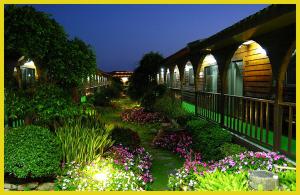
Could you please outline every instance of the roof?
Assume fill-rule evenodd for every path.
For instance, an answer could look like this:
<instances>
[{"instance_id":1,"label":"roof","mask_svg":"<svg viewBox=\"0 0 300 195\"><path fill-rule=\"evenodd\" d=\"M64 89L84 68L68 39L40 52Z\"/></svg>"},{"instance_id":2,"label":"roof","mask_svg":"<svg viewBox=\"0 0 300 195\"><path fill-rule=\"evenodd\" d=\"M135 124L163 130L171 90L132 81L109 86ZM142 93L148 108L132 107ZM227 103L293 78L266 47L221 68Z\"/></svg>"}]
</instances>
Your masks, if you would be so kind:
<instances>
[{"instance_id":1,"label":"roof","mask_svg":"<svg viewBox=\"0 0 300 195\"><path fill-rule=\"evenodd\" d=\"M285 15L296 11L296 6L291 4L279 4L277 5L271 5L257 12L256 13L245 18L225 29L205 39L201 39L190 42L186 46L175 53L165 58L164 62L167 64L173 63L182 58L190 55L192 51L197 51L200 49L204 49L212 45L223 41L233 36L237 35L246 31L252 28L254 28L267 22ZM281 23L277 25L285 26L289 24Z\"/></svg>"}]
</instances>

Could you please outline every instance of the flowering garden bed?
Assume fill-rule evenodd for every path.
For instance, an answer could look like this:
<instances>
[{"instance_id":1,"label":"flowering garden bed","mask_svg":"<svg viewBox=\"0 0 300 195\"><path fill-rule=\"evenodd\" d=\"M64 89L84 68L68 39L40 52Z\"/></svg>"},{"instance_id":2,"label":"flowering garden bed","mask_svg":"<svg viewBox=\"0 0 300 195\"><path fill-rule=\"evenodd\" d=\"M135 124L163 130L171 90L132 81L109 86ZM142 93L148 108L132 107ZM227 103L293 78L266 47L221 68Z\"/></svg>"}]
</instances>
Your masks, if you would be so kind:
<instances>
[{"instance_id":1,"label":"flowering garden bed","mask_svg":"<svg viewBox=\"0 0 300 195\"><path fill-rule=\"evenodd\" d=\"M239 154L231 155L219 160L204 161L201 157L201 153L193 151L192 146L192 138L187 131L181 131L177 132L165 132L160 134L153 142L153 146L164 148L173 152L179 155L185 159L183 167L177 170L176 173L169 175L169 181L168 186L170 190L193 191L248 191L253 190L248 186L249 172L251 170L266 170L278 174L280 183L278 190L294 191L296 184L296 176L294 170L286 170L285 167L293 166L284 155L281 155L274 152L259 152L247 151ZM279 166L284 167L282 169L275 168Z\"/></svg>"},{"instance_id":2,"label":"flowering garden bed","mask_svg":"<svg viewBox=\"0 0 300 195\"><path fill-rule=\"evenodd\" d=\"M58 190L92 191L142 191L150 189L150 184L153 180L150 170L151 166L151 155L142 148L138 148L132 151L120 145L118 146L113 146L109 152L109 157L100 159L87 164L80 164L73 162L66 164L63 175L58 178L56 185Z\"/></svg>"},{"instance_id":3,"label":"flowering garden bed","mask_svg":"<svg viewBox=\"0 0 300 195\"><path fill-rule=\"evenodd\" d=\"M149 112L145 111L145 109L141 107L135 107L137 108L128 109L123 112L121 116L122 120L128 122L134 122L143 124L146 123L157 123L166 121L165 117L159 113L157 112Z\"/></svg>"}]
</instances>

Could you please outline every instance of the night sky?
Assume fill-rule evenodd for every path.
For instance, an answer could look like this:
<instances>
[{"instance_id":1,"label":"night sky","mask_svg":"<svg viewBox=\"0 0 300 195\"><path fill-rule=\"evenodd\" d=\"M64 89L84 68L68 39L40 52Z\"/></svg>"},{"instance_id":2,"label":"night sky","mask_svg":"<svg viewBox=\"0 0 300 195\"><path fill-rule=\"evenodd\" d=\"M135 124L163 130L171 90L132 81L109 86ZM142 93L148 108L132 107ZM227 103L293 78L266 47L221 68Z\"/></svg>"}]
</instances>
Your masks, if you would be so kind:
<instances>
[{"instance_id":1,"label":"night sky","mask_svg":"<svg viewBox=\"0 0 300 195\"><path fill-rule=\"evenodd\" d=\"M98 67L104 71L123 70L134 70L142 56L146 53L152 51L156 51L167 57L185 46L189 42L208 37L226 28L244 18L266 7L268 5L34 5L38 10L46 12L52 15L64 28L71 38L76 36L92 46L96 53Z\"/></svg>"}]
</instances>

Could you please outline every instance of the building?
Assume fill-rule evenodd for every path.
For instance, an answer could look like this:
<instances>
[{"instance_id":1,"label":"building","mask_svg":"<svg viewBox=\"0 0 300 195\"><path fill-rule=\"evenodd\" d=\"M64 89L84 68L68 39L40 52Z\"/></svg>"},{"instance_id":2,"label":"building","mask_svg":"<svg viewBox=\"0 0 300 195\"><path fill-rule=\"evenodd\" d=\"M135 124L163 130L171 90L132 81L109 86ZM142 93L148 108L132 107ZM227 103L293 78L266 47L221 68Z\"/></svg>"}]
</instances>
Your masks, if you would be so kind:
<instances>
[{"instance_id":1,"label":"building","mask_svg":"<svg viewBox=\"0 0 300 195\"><path fill-rule=\"evenodd\" d=\"M111 77L118 78L119 78L123 84L124 86L128 86L128 83L129 79L133 73L134 72L128 71L114 71L109 73L113 76Z\"/></svg>"},{"instance_id":2,"label":"building","mask_svg":"<svg viewBox=\"0 0 300 195\"><path fill-rule=\"evenodd\" d=\"M165 58L160 70L157 74L157 82L166 84L175 96L185 101L195 105L195 113L199 116L218 123L225 128L240 137L244 137L250 142L272 150L282 152L291 158L295 158L296 150L296 70L296 5L272 5L207 38L191 42L175 53Z\"/></svg>"}]
</instances>

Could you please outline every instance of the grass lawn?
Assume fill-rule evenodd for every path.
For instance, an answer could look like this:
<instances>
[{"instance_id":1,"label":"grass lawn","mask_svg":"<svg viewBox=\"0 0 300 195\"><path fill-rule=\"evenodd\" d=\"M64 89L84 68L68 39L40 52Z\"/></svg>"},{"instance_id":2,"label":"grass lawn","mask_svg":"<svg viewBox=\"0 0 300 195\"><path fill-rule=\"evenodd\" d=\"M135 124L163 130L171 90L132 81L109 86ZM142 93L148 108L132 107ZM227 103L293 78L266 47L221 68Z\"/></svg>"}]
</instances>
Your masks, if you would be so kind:
<instances>
[{"instance_id":1,"label":"grass lawn","mask_svg":"<svg viewBox=\"0 0 300 195\"><path fill-rule=\"evenodd\" d=\"M233 129L233 125L232 121L235 120L235 129L240 133L245 134L250 137L257 140L260 140L260 135L261 131L259 127L257 129L257 135L255 138L255 127L254 125L250 126L251 125L246 126L246 123L241 121L242 120L234 119L235 118L224 116L224 121L225 125L228 124L229 120L231 120L231 126ZM182 103L182 107L188 111L188 112L195 113L195 105L192 104L184 101ZM288 149L288 137L284 135L281 138L281 149L287 151ZM209 111L205 109L201 109L200 111L199 109L199 113L207 113L212 116L216 116L217 121L220 121L220 114ZM273 145L273 131L269 130L268 140L268 144ZM296 140L292 139L291 149L292 153L296 154ZM263 142L266 142L267 132L265 128L263 128L262 131L262 138ZM237 123L239 120L239 128L237 124ZM252 135L251 132L251 127L252 129Z\"/></svg>"},{"instance_id":2,"label":"grass lawn","mask_svg":"<svg viewBox=\"0 0 300 195\"><path fill-rule=\"evenodd\" d=\"M123 122L120 116L122 112L126 109L132 108L139 105L132 101L127 98L125 98L114 101L114 107L103 107L96 109L101 113L101 117L104 123L110 123L116 125L114 126L119 126L129 128L137 132L141 139L141 145L151 154L153 159L152 163L153 163L151 170L153 177L154 177L154 181L152 185L152 190L156 191L167 190L168 179L168 175L178 168L182 167L184 160L178 156L169 151L163 150L164 149L155 148L151 147L152 140L156 134L156 131L161 128L160 124L146 124L140 125L136 123Z\"/></svg>"}]
</instances>

